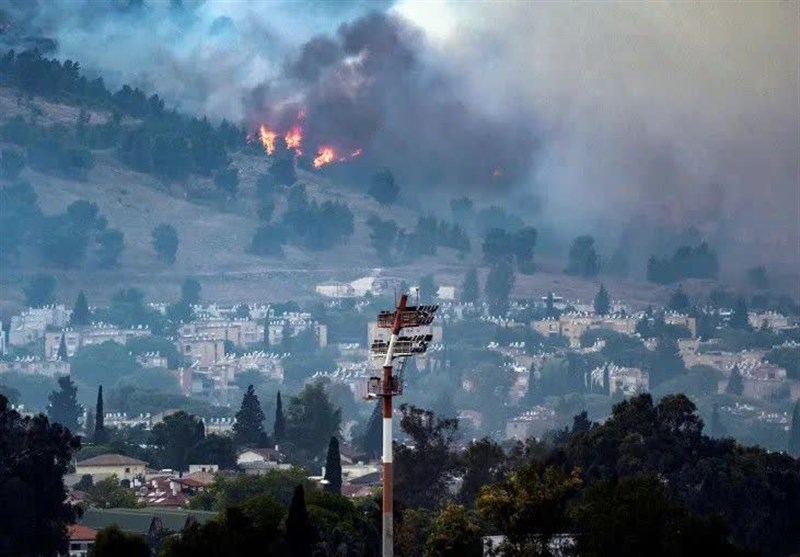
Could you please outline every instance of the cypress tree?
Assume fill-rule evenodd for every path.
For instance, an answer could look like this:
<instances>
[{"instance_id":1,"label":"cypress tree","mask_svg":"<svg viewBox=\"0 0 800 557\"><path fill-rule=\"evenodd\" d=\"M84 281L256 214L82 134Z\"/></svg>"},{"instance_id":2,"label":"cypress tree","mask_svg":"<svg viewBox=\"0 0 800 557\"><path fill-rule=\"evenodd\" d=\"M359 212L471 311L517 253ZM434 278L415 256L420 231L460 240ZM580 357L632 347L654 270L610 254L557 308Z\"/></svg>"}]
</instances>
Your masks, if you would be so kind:
<instances>
[{"instance_id":1,"label":"cypress tree","mask_svg":"<svg viewBox=\"0 0 800 557\"><path fill-rule=\"evenodd\" d=\"M718 404L714 402L712 410L712 414L710 422L710 436L716 438L722 438L726 436L727 432L719 416Z\"/></svg>"},{"instance_id":2,"label":"cypress tree","mask_svg":"<svg viewBox=\"0 0 800 557\"><path fill-rule=\"evenodd\" d=\"M235 417L236 421L234 425L234 442L240 446L265 446L269 445L267 436L263 428L263 422L265 418L258 398L254 391L253 385L249 385L247 390L243 397L240 408Z\"/></svg>"},{"instance_id":3,"label":"cypress tree","mask_svg":"<svg viewBox=\"0 0 800 557\"><path fill-rule=\"evenodd\" d=\"M292 557L310 557L311 553L311 538L312 534L304 496L304 490L302 485L297 485L294 491L288 514L286 521L286 537Z\"/></svg>"},{"instance_id":4,"label":"cypress tree","mask_svg":"<svg viewBox=\"0 0 800 557\"><path fill-rule=\"evenodd\" d=\"M51 421L59 423L73 432L77 432L79 426L78 422L80 417L83 412L83 408L77 403L77 388L69 376L63 376L58 379L59 389L52 392L49 396L50 405L48 405L47 412Z\"/></svg>"},{"instance_id":5,"label":"cypress tree","mask_svg":"<svg viewBox=\"0 0 800 557\"><path fill-rule=\"evenodd\" d=\"M62 333L59 346L57 353L57 360L64 362L68 361L68 355L66 343L65 339L65 335L66 334Z\"/></svg>"},{"instance_id":6,"label":"cypress tree","mask_svg":"<svg viewBox=\"0 0 800 557\"><path fill-rule=\"evenodd\" d=\"M788 453L796 457L800 457L800 401L795 403L790 431L790 435L788 449Z\"/></svg>"},{"instance_id":7,"label":"cypress tree","mask_svg":"<svg viewBox=\"0 0 800 557\"><path fill-rule=\"evenodd\" d=\"M98 388L95 418L95 429L93 438L93 442L99 446L108 442L108 433L104 426L104 420L103 395L102 384Z\"/></svg>"},{"instance_id":8,"label":"cypress tree","mask_svg":"<svg viewBox=\"0 0 800 557\"><path fill-rule=\"evenodd\" d=\"M285 439L286 433L286 423L285 416L283 411L281 395L280 391L278 391L277 395L275 416L273 432L274 440L276 444L280 443Z\"/></svg>"},{"instance_id":9,"label":"cypress tree","mask_svg":"<svg viewBox=\"0 0 800 557\"><path fill-rule=\"evenodd\" d=\"M750 330L751 328L749 322L748 309L745 301L743 297L739 297L734 308L729 321L729 326L734 329L745 330Z\"/></svg>"},{"instance_id":10,"label":"cypress tree","mask_svg":"<svg viewBox=\"0 0 800 557\"><path fill-rule=\"evenodd\" d=\"M610 301L608 293L603 284L601 282L600 288L594 299L594 309L596 314L601 315L605 315L609 313L610 309Z\"/></svg>"},{"instance_id":11,"label":"cypress tree","mask_svg":"<svg viewBox=\"0 0 800 557\"><path fill-rule=\"evenodd\" d=\"M325 490L331 493L341 494L342 480L342 474L340 448L338 440L335 436L331 436L327 452L324 478L326 481Z\"/></svg>"},{"instance_id":12,"label":"cypress tree","mask_svg":"<svg viewBox=\"0 0 800 557\"><path fill-rule=\"evenodd\" d=\"M86 422L84 427L85 431L85 439L93 439L95 431L95 421L94 408L89 408L86 414Z\"/></svg>"},{"instance_id":13,"label":"cypress tree","mask_svg":"<svg viewBox=\"0 0 800 557\"><path fill-rule=\"evenodd\" d=\"M85 326L90 324L91 320L91 316L87 300L83 291L81 290L77 297L71 314L70 323L73 326Z\"/></svg>"},{"instance_id":14,"label":"cypress tree","mask_svg":"<svg viewBox=\"0 0 800 557\"><path fill-rule=\"evenodd\" d=\"M732 369L729 379L725 392L728 394L730 394L738 396L742 396L744 391L743 379L737 364Z\"/></svg>"},{"instance_id":15,"label":"cypress tree","mask_svg":"<svg viewBox=\"0 0 800 557\"><path fill-rule=\"evenodd\" d=\"M263 342L264 350L269 351L271 346L270 342L269 331L269 318L265 319Z\"/></svg>"}]
</instances>

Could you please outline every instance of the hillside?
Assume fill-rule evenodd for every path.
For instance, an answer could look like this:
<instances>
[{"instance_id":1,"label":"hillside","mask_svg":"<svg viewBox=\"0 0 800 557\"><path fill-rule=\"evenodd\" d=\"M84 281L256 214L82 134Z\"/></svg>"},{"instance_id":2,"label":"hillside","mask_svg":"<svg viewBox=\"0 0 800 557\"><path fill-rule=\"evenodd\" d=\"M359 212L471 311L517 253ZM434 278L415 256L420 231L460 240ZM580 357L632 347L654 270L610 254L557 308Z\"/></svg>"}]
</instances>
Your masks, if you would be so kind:
<instances>
[{"instance_id":1,"label":"hillside","mask_svg":"<svg viewBox=\"0 0 800 557\"><path fill-rule=\"evenodd\" d=\"M45 215L61 212L74 200L85 199L96 203L111 227L120 229L125 234L125 247L118 270L71 270L45 269L58 277L60 298L69 300L83 287L94 303L101 303L122 286L138 286L153 300L175 299L181 282L188 274L201 279L205 298L227 303L297 299L312 296L315 283L328 280L351 280L381 266L369 243L366 221L374 213L394 220L402 227L413 228L417 215L413 210L398 206L384 207L363 193L363 189L334 184L315 173L298 170L298 178L306 185L310 198L344 202L353 210L355 230L348 243L323 252L313 252L287 245L284 258L264 257L245 253L259 222L256 212L255 182L269 167L269 158L255 148L234 153L232 166L239 171L240 183L237 199L223 204L189 198L187 192L214 191L212 180L194 175L182 181L168 182L127 168L110 150L93 150L95 162L84 181L62 178L25 168L19 178L32 184ZM561 275L562 261L536 261L540 271L531 276L519 275L514 292L519 296L540 296L551 290L573 298L588 299L595 294L599 283ZM17 115L41 125L75 125L81 111L76 107L51 102L38 98L19 98L13 90L0 88L0 124ZM461 262L452 250L440 248L437 256L420 259L412 264L383 270L385 274L404 278L412 282L427 272L434 272L438 283L459 284L468 266L480 264L480 243L472 236L472 252ZM151 245L151 230L162 221L174 224L181 240L176 263L168 267L157 260ZM0 302L4 308L21 303L20 289L25 276L42 268L24 260L17 267L1 269ZM611 292L639 306L665 299L668 289L641 282L612 280ZM96 110L90 113L92 125L107 122L111 114ZM277 196L276 213L285 211L285 196ZM122 124L135 122L129 118Z\"/></svg>"}]
</instances>

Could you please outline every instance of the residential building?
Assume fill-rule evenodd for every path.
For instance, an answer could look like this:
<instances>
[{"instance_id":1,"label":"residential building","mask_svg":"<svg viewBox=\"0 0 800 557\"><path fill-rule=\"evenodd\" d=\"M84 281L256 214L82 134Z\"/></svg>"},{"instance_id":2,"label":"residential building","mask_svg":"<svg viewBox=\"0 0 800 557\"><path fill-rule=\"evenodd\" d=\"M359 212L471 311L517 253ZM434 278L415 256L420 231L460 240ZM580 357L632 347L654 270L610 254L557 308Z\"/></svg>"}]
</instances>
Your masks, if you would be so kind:
<instances>
[{"instance_id":1,"label":"residential building","mask_svg":"<svg viewBox=\"0 0 800 557\"><path fill-rule=\"evenodd\" d=\"M244 347L255 346L263 341L263 328L257 321L246 319L209 319L194 321L181 326L179 330L180 339L189 338L196 338L200 337L232 342L235 346Z\"/></svg>"},{"instance_id":2,"label":"residential building","mask_svg":"<svg viewBox=\"0 0 800 557\"><path fill-rule=\"evenodd\" d=\"M316 285L315 291L322 296L332 298L347 298L355 296L355 290L350 284L342 282L327 282Z\"/></svg>"},{"instance_id":3,"label":"residential building","mask_svg":"<svg viewBox=\"0 0 800 557\"><path fill-rule=\"evenodd\" d=\"M49 360L57 359L62 336L64 337L68 356L72 357L78 349L85 346L101 344L107 341L112 341L122 345L127 344L128 340L135 337L150 335L150 329L143 325L127 328L101 323L96 323L91 326L74 329L66 329L55 331L46 331L45 336L45 357Z\"/></svg>"},{"instance_id":4,"label":"residential building","mask_svg":"<svg viewBox=\"0 0 800 557\"><path fill-rule=\"evenodd\" d=\"M102 509L89 507L84 512L80 520L81 524L97 530L116 524L123 532L143 536L152 549L163 539L164 534L180 532L185 528L193 524L203 524L217 517L217 512L182 509L157 508L115 509Z\"/></svg>"},{"instance_id":5,"label":"residential building","mask_svg":"<svg viewBox=\"0 0 800 557\"><path fill-rule=\"evenodd\" d=\"M761 328L764 324L771 329L777 331L794 328L798 325L795 323L786 316L779 313L769 311L771 312L748 312L748 319L751 326L755 328Z\"/></svg>"},{"instance_id":6,"label":"residential building","mask_svg":"<svg viewBox=\"0 0 800 557\"><path fill-rule=\"evenodd\" d=\"M52 377L70 374L70 363L58 360L52 361L45 361L40 358L32 356L16 357L13 361L5 362L0 362L0 374L5 373L16 373L30 375L40 375Z\"/></svg>"},{"instance_id":7,"label":"residential building","mask_svg":"<svg viewBox=\"0 0 800 557\"><path fill-rule=\"evenodd\" d=\"M204 335L196 335L192 336L181 336L176 343L179 351L186 359L199 366L209 366L215 364L225 356L224 339L216 338L212 336Z\"/></svg>"},{"instance_id":8,"label":"residential building","mask_svg":"<svg viewBox=\"0 0 800 557\"><path fill-rule=\"evenodd\" d=\"M91 548L94 544L98 531L82 524L72 524L67 526L67 532L69 540L69 547L67 555L70 557L88 557Z\"/></svg>"},{"instance_id":9,"label":"residential building","mask_svg":"<svg viewBox=\"0 0 800 557\"><path fill-rule=\"evenodd\" d=\"M523 441L530 438L540 438L548 431L557 427L556 414L554 410L548 407L542 406L534 406L532 409L508 421L506 425L506 439Z\"/></svg>"},{"instance_id":10,"label":"residential building","mask_svg":"<svg viewBox=\"0 0 800 557\"><path fill-rule=\"evenodd\" d=\"M284 335L288 334L291 337L295 337L301 333L311 329L314 331L319 348L327 347L328 341L328 337L327 326L313 319L310 313L290 312L286 312L279 316L271 315L267 322L268 331L268 335L270 346L279 346L283 343Z\"/></svg>"},{"instance_id":11,"label":"residential building","mask_svg":"<svg viewBox=\"0 0 800 557\"><path fill-rule=\"evenodd\" d=\"M31 308L11 318L9 332L9 345L14 346L23 346L41 339L44 335L48 327L63 328L68 324L71 312L62 305L56 305L40 308Z\"/></svg>"},{"instance_id":12,"label":"residential building","mask_svg":"<svg viewBox=\"0 0 800 557\"><path fill-rule=\"evenodd\" d=\"M101 479L115 475L119 480L126 479L132 479L138 476L144 476L147 463L138 459L133 458L118 454L103 454L76 463L76 473L80 475L88 474L94 478L98 477Z\"/></svg>"},{"instance_id":13,"label":"residential building","mask_svg":"<svg viewBox=\"0 0 800 557\"><path fill-rule=\"evenodd\" d=\"M162 355L157 351L154 352L149 352L141 354L136 357L136 361L144 368L160 368L169 369L168 357Z\"/></svg>"},{"instance_id":14,"label":"residential building","mask_svg":"<svg viewBox=\"0 0 800 557\"><path fill-rule=\"evenodd\" d=\"M592 313L565 313L557 319L549 318L533 321L530 326L538 332L546 336L564 336L569 342L571 347L580 348L580 338L587 330L606 329L620 333L631 335L635 333L638 320L635 316L621 315L611 315L603 316Z\"/></svg>"},{"instance_id":15,"label":"residential building","mask_svg":"<svg viewBox=\"0 0 800 557\"><path fill-rule=\"evenodd\" d=\"M252 448L241 451L237 454L237 465L249 475L255 475L263 473L271 469L278 468L284 456L275 448Z\"/></svg>"}]
</instances>

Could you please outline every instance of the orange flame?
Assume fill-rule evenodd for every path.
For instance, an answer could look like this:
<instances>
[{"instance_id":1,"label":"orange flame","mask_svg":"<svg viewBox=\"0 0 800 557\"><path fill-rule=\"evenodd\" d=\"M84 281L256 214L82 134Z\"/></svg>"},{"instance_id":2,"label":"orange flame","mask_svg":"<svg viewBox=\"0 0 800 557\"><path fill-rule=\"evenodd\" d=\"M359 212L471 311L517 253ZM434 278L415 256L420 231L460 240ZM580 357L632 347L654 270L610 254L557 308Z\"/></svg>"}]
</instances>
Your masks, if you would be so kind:
<instances>
[{"instance_id":1,"label":"orange flame","mask_svg":"<svg viewBox=\"0 0 800 557\"><path fill-rule=\"evenodd\" d=\"M264 125L261 125L259 129L259 138L265 150L268 155L272 155L275 150L275 141L278 136L276 132L268 128Z\"/></svg>"},{"instance_id":2,"label":"orange flame","mask_svg":"<svg viewBox=\"0 0 800 557\"><path fill-rule=\"evenodd\" d=\"M323 166L335 161L336 159L336 153L334 148L329 146L323 146L319 148L316 158L314 158L313 163L314 168L320 168Z\"/></svg>"},{"instance_id":3,"label":"orange flame","mask_svg":"<svg viewBox=\"0 0 800 557\"><path fill-rule=\"evenodd\" d=\"M303 130L299 125L295 125L286 134L284 138L287 148L295 150L296 155L302 155L301 147L303 136Z\"/></svg>"}]
</instances>

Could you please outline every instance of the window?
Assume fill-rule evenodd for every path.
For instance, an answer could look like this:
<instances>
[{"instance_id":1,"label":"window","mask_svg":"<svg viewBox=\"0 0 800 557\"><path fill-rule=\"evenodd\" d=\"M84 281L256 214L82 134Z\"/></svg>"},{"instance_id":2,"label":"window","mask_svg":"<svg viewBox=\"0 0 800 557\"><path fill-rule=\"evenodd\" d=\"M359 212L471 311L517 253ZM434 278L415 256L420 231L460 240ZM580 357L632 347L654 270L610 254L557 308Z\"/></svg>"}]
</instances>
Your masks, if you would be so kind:
<instances>
[{"instance_id":1,"label":"window","mask_svg":"<svg viewBox=\"0 0 800 557\"><path fill-rule=\"evenodd\" d=\"M125 468L125 472L126 474L130 473L130 468L128 467Z\"/></svg>"}]
</instances>

